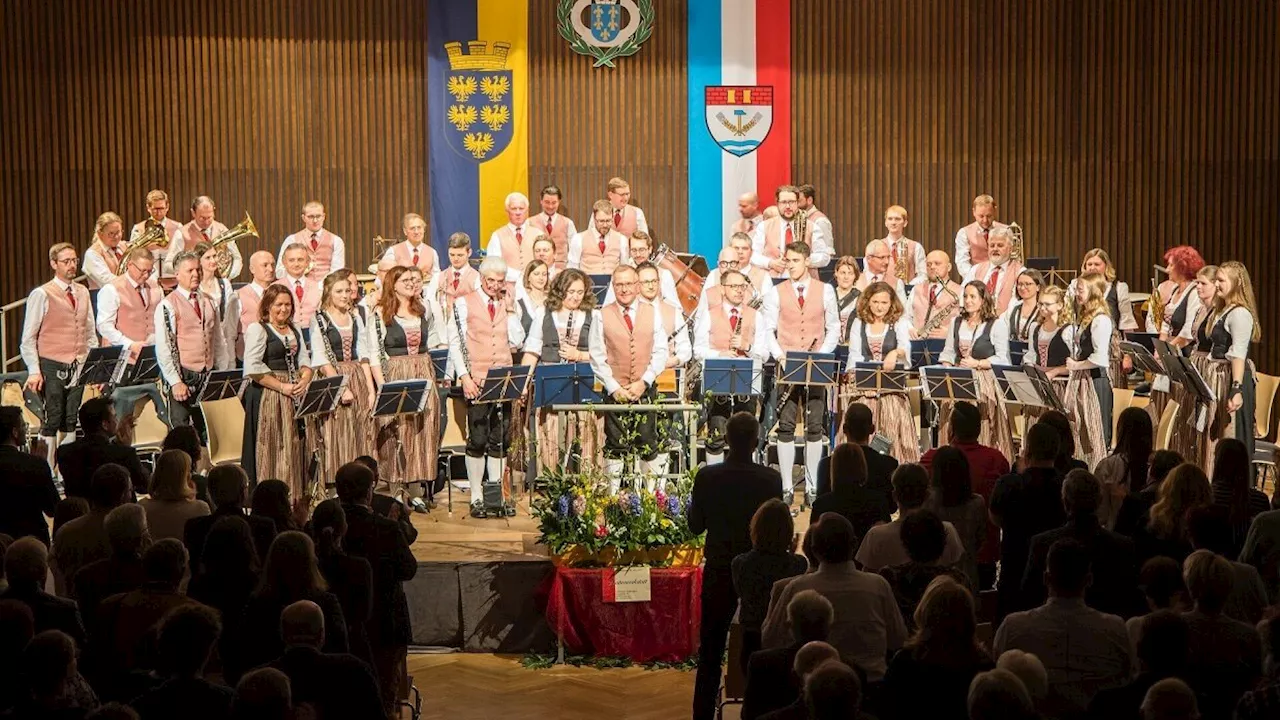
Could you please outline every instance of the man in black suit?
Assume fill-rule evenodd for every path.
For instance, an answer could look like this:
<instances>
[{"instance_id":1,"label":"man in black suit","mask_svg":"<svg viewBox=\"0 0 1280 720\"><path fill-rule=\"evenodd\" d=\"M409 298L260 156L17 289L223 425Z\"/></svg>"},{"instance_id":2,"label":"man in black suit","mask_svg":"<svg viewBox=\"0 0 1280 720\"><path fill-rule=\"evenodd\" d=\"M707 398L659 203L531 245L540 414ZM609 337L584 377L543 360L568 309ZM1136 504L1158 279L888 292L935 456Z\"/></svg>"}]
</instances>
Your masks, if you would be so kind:
<instances>
[{"instance_id":1,"label":"man in black suit","mask_svg":"<svg viewBox=\"0 0 1280 720\"><path fill-rule=\"evenodd\" d=\"M375 493L370 505L375 514L397 521L410 546L417 540L418 532L411 522L411 514L403 503L390 495ZM366 455L358 457L353 461L367 466L378 478L378 461L370 456Z\"/></svg>"},{"instance_id":2,"label":"man in black suit","mask_svg":"<svg viewBox=\"0 0 1280 720\"><path fill-rule=\"evenodd\" d=\"M1085 601L1092 609L1126 618L1142 612L1144 605L1137 583L1136 552L1132 540L1102 527L1097 515L1102 493L1101 485L1094 475L1084 470L1076 469L1068 473L1062 484L1062 504L1068 518L1063 526L1037 534L1031 540L1027 564L1022 579L1023 606L1030 608L1043 604L1046 593L1042 580L1050 547L1058 540L1074 539L1084 547L1089 557L1094 581L1085 593Z\"/></svg>"},{"instance_id":3,"label":"man in black suit","mask_svg":"<svg viewBox=\"0 0 1280 720\"><path fill-rule=\"evenodd\" d=\"M6 552L4 562L9 588L0 596L0 600L17 600L28 606L33 614L35 633L53 630L64 632L74 640L79 648L84 648L87 637L78 609L74 601L51 595L43 590L48 573L48 550L37 538L27 537L15 541Z\"/></svg>"},{"instance_id":4,"label":"man in black suit","mask_svg":"<svg viewBox=\"0 0 1280 720\"><path fill-rule=\"evenodd\" d=\"M405 652L412 639L407 600L402 584L415 576L418 568L404 533L395 521L375 514L371 507L376 476L367 466L353 461L339 468L335 478L336 490L347 518L348 530L342 544L348 554L367 559L373 571L373 620L368 624L369 642L373 654L384 709L389 713L393 709L405 670Z\"/></svg>"},{"instance_id":5,"label":"man in black suit","mask_svg":"<svg viewBox=\"0 0 1280 720\"><path fill-rule=\"evenodd\" d=\"M860 446L866 461L867 471L867 481L864 488L884 496L884 507L893 508L895 504L892 495L892 475L900 463L893 457L881 452L869 445L876 430L872 411L865 405L858 403L850 406L846 411L842 421L842 428L846 441ZM830 454L822 458L818 465L817 489L819 497L831 490L830 462Z\"/></svg>"},{"instance_id":6,"label":"man in black suit","mask_svg":"<svg viewBox=\"0 0 1280 720\"><path fill-rule=\"evenodd\" d=\"M287 606L281 613L281 637L285 646L284 654L269 665L287 674L290 679L292 698L295 707L306 703L312 706L320 718L378 718L383 712L378 686L369 667L355 656L347 653L322 653L325 636L324 618L321 609L314 602L303 600Z\"/></svg>"},{"instance_id":7,"label":"man in black suit","mask_svg":"<svg viewBox=\"0 0 1280 720\"><path fill-rule=\"evenodd\" d=\"M761 650L752 654L749 660L741 716L743 720L751 720L795 702L800 694L799 678L793 674L794 659L801 648L811 642L826 642L834 617L833 605L817 591L807 590L796 594L786 608L794 642L785 647Z\"/></svg>"},{"instance_id":8,"label":"man in black suit","mask_svg":"<svg viewBox=\"0 0 1280 720\"><path fill-rule=\"evenodd\" d=\"M708 720L714 716L723 655L729 627L739 601L732 580L731 564L734 557L751 549L750 524L755 511L767 500L781 497L782 480L779 472L752 461L761 427L754 416L740 411L730 418L726 428L727 455L724 462L700 468L695 478L688 515L690 529L695 533L707 532L702 588L699 663L695 684L693 711L694 720Z\"/></svg>"},{"instance_id":9,"label":"man in black suit","mask_svg":"<svg viewBox=\"0 0 1280 720\"><path fill-rule=\"evenodd\" d=\"M259 559L264 561L271 544L277 533L275 524L270 518L247 514L244 507L247 501L249 481L246 472L238 465L219 465L211 470L208 477L209 494L214 504L212 514L205 516L192 518L185 524L183 541L187 548L189 556L189 565L193 573L198 572L206 538L214 523L223 516L240 517L248 523Z\"/></svg>"},{"instance_id":10,"label":"man in black suit","mask_svg":"<svg viewBox=\"0 0 1280 720\"><path fill-rule=\"evenodd\" d=\"M0 412L0 532L16 539L26 536L36 537L47 547L50 543L49 527L45 517L52 518L59 498L48 463L43 459L47 454L47 449L38 455L29 454L23 448L27 434L27 424L19 407L1 407Z\"/></svg>"},{"instance_id":11,"label":"man in black suit","mask_svg":"<svg viewBox=\"0 0 1280 720\"><path fill-rule=\"evenodd\" d=\"M148 480L135 450L129 445L117 442L116 437L121 429L116 417L113 403L109 397L97 397L86 402L80 407L78 416L80 427L84 434L83 438L59 447L56 452L57 463L63 479L65 495L69 497L89 497L92 473L100 466L111 462L128 469L135 494L146 494L148 490Z\"/></svg>"},{"instance_id":12,"label":"man in black suit","mask_svg":"<svg viewBox=\"0 0 1280 720\"><path fill-rule=\"evenodd\" d=\"M161 667L167 674L161 684L130 702L142 720L160 720L177 717L193 720L209 720L228 717L234 692L226 686L209 682L204 676L205 668L223 629L216 610L196 603L172 609L158 625L157 649Z\"/></svg>"}]
</instances>

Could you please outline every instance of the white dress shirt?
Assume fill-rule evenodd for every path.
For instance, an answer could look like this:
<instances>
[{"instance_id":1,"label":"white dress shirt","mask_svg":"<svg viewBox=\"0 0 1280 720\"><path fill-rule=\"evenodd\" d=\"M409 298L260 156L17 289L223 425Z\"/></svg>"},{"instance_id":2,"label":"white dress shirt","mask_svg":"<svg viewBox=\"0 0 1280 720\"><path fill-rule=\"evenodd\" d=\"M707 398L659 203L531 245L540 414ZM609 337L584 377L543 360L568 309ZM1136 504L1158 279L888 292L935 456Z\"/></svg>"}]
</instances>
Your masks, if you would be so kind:
<instances>
[{"instance_id":1,"label":"white dress shirt","mask_svg":"<svg viewBox=\"0 0 1280 720\"><path fill-rule=\"evenodd\" d=\"M853 372L857 363L876 362L873 358L864 357L862 344L863 320L854 317L849 334L849 352L846 372ZM893 326L896 338L897 350L901 351L898 364L898 368L911 369L910 336L911 324L905 312ZM879 336L867 330L867 336L868 342L884 338L888 332L888 324Z\"/></svg>"},{"instance_id":2,"label":"white dress shirt","mask_svg":"<svg viewBox=\"0 0 1280 720\"><path fill-rule=\"evenodd\" d=\"M373 362L373 341L366 329L366 325L359 313L353 309L349 314L351 321L354 325L355 341L353 353L356 360L364 362ZM321 309L317 309L310 326L309 335L314 352L310 353L310 363L313 368L320 368L331 364L327 350L321 343L327 342L324 338L320 324ZM351 329L352 325L341 325L336 318L329 316L329 321L332 326L344 330Z\"/></svg>"},{"instance_id":3,"label":"white dress shirt","mask_svg":"<svg viewBox=\"0 0 1280 720\"><path fill-rule=\"evenodd\" d=\"M299 242L310 249L311 232L304 229L292 235L288 236L282 241L277 257L275 272L277 278L284 278L287 273L284 264L284 255L288 245ZM332 233L328 233L333 241L333 254L329 274L336 270L346 268L345 253L345 243L343 239Z\"/></svg>"},{"instance_id":4,"label":"white dress shirt","mask_svg":"<svg viewBox=\"0 0 1280 720\"><path fill-rule=\"evenodd\" d=\"M1008 326L1002 318L997 318L991 321L990 340L996 353L989 360L992 365L1009 365L1009 335ZM954 318L948 325L948 330L945 340L944 350L938 357L939 363L947 363L958 364L958 348L955 343ZM967 322L962 319L958 333L961 341L968 341L971 348L973 343L981 335L987 323L979 323L976 328L971 328Z\"/></svg>"},{"instance_id":5,"label":"white dress shirt","mask_svg":"<svg viewBox=\"0 0 1280 720\"><path fill-rule=\"evenodd\" d=\"M710 347L711 319L709 310L704 303L696 311L694 323L694 357L700 360L725 358L736 359L736 356L725 354ZM769 326L764 320L764 316L757 311L755 322L754 335L752 339L748 357L758 362L767 361L769 350ZM722 307L727 317L731 316L734 306L727 302L722 302ZM740 318L744 315L744 308L739 308Z\"/></svg>"},{"instance_id":6,"label":"white dress shirt","mask_svg":"<svg viewBox=\"0 0 1280 720\"><path fill-rule=\"evenodd\" d=\"M173 260L184 251L185 235L181 227L172 236L163 261L163 272L166 277L174 275ZM224 245L232 258L232 264L225 278L234 280L240 275L243 265L243 259L235 241L230 241ZM211 237L214 225L202 231L204 241L213 242L215 238Z\"/></svg>"},{"instance_id":7,"label":"white dress shirt","mask_svg":"<svg viewBox=\"0 0 1280 720\"><path fill-rule=\"evenodd\" d=\"M218 278L217 291L216 295L202 283L199 289L221 314L220 322L221 326L221 331L228 346L234 348L240 331L239 325L241 310L239 295L234 291L230 282L224 278Z\"/></svg>"},{"instance_id":8,"label":"white dress shirt","mask_svg":"<svg viewBox=\"0 0 1280 720\"><path fill-rule=\"evenodd\" d=\"M32 290L27 299L22 337L20 344L20 353L29 374L33 375L40 374L37 340L40 327L48 308L48 298L42 285ZM86 326L83 330L86 347L91 349L99 344L94 331L94 311L92 306L89 306ZM70 284L64 282L60 279L54 278L53 282L64 295Z\"/></svg>"},{"instance_id":9,"label":"white dress shirt","mask_svg":"<svg viewBox=\"0 0 1280 720\"><path fill-rule=\"evenodd\" d=\"M766 339L769 346L769 353L776 360L781 360L785 352L778 342L777 335L777 324L779 320L779 288L787 284L781 283L766 289L763 302L757 322L764 321L768 326L769 331ZM840 333L839 312L835 292L832 285L824 283L823 304L825 318L824 323L824 338L821 344L813 351L821 353L833 353L839 341ZM807 278L795 286L797 293L802 293L807 302L813 300L807 294L817 281Z\"/></svg>"},{"instance_id":10,"label":"white dress shirt","mask_svg":"<svg viewBox=\"0 0 1280 720\"><path fill-rule=\"evenodd\" d=\"M884 282L893 286L895 293L904 309L910 308L910 304L906 293L906 289L904 283L892 273L892 268L889 273L877 274L868 272L864 273L868 279L867 286L875 282ZM865 287L860 291L865 293Z\"/></svg>"},{"instance_id":11,"label":"white dress shirt","mask_svg":"<svg viewBox=\"0 0 1280 720\"><path fill-rule=\"evenodd\" d=\"M440 293L440 286L442 282L452 282L452 274L454 270L451 266L435 273L428 283L424 284L423 296L425 300L436 301ZM458 298L473 290L479 290L482 285L482 276L477 272L472 278L471 287L460 284Z\"/></svg>"},{"instance_id":12,"label":"white dress shirt","mask_svg":"<svg viewBox=\"0 0 1280 720\"><path fill-rule=\"evenodd\" d=\"M295 336L292 331L282 334L268 324L258 322L250 325L245 332L244 377L252 377L274 373L266 364L264 355L269 332L277 338L290 345L298 340L301 333ZM300 374L302 368L312 366L309 352L305 342L299 343L297 368Z\"/></svg>"},{"instance_id":13,"label":"white dress shirt","mask_svg":"<svg viewBox=\"0 0 1280 720\"><path fill-rule=\"evenodd\" d=\"M99 335L111 345L129 347L136 343L151 344L155 342L154 326L152 333L145 338L129 338L119 330L116 323L120 305L120 299L116 287L113 283L104 286L99 290L97 298L97 330ZM145 285L139 286L129 279L128 285L133 293L141 290L145 302L150 302L150 288ZM147 305L146 309L150 311L155 309Z\"/></svg>"},{"instance_id":14,"label":"white dress shirt","mask_svg":"<svg viewBox=\"0 0 1280 720\"><path fill-rule=\"evenodd\" d=\"M674 342L675 350L676 366L681 366L688 362L693 356L693 349L685 319L681 307L673 302L666 304L674 309L673 320L675 327L665 328L666 334ZM654 307L655 314L662 318L662 312L658 303L666 303L664 299L659 298L654 302L648 301L643 298L637 298L637 302L644 302Z\"/></svg>"},{"instance_id":15,"label":"white dress shirt","mask_svg":"<svg viewBox=\"0 0 1280 720\"><path fill-rule=\"evenodd\" d=\"M834 241L833 228L828 215L815 218L809 217L809 224L812 228L810 243L810 249L811 253L808 262L809 267L817 268L826 267L834 255Z\"/></svg>"},{"instance_id":16,"label":"white dress shirt","mask_svg":"<svg viewBox=\"0 0 1280 720\"><path fill-rule=\"evenodd\" d=\"M157 304L154 313L154 325L157 336L156 349L157 362L166 383L176 385L182 380L179 370L180 360L171 353L170 344L167 339L159 339L160 334L169 332L170 327L166 322L166 305L163 301ZM224 334L220 332L213 332L214 342L214 369L223 370L231 368L234 363L234 346L226 343ZM187 293L188 298L191 291L185 291L180 287L173 292ZM246 359L248 356L248 330L246 330ZM176 330L176 314L173 318L173 330ZM210 318L204 322L216 322L216 318ZM253 323L250 328L257 326L260 323Z\"/></svg>"},{"instance_id":17,"label":"white dress shirt","mask_svg":"<svg viewBox=\"0 0 1280 720\"><path fill-rule=\"evenodd\" d=\"M449 334L450 362L452 368L464 370L457 376L469 375L469 369L462 351L463 344L466 340L465 335L470 304L461 297L453 304L454 316L451 321L459 326L451 330ZM482 292L482 300L494 302L495 313L506 313L509 350L516 351L521 349L524 343L524 331L516 312L507 312L504 299L490 298Z\"/></svg>"},{"instance_id":18,"label":"white dress shirt","mask_svg":"<svg viewBox=\"0 0 1280 720\"><path fill-rule=\"evenodd\" d=\"M602 382L606 392L611 395L623 386L615 378L609 365L603 332L604 321L599 311L594 311L589 343L589 349L593 371L598 379ZM666 368L667 348L667 337L662 320L661 313L655 312L653 326L653 351L648 365L641 378L647 388L652 386L657 376ZM633 319L639 300L630 306L627 312Z\"/></svg>"},{"instance_id":19,"label":"white dress shirt","mask_svg":"<svg viewBox=\"0 0 1280 720\"><path fill-rule=\"evenodd\" d=\"M954 244L955 267L962 278L967 278L974 264L971 260L970 253L970 245L966 226L959 229L955 237Z\"/></svg>"},{"instance_id":20,"label":"white dress shirt","mask_svg":"<svg viewBox=\"0 0 1280 720\"><path fill-rule=\"evenodd\" d=\"M820 218L816 221L810 221L810 254L807 267L826 267L835 251L829 235L830 223L826 218ZM767 269L772 259L765 254L766 238L765 228L767 223L762 222L757 224L752 234L752 254L749 263ZM779 259L785 257L785 230L788 223L784 219L779 242L781 243ZM790 223L795 234L794 219ZM795 240L805 239L795 235Z\"/></svg>"},{"instance_id":21,"label":"white dress shirt","mask_svg":"<svg viewBox=\"0 0 1280 720\"><path fill-rule=\"evenodd\" d=\"M112 249L106 247L99 242L95 242L83 255L81 271L101 288L107 286L117 278L118 274L109 268L102 252L113 252ZM124 261L122 256L119 262L122 266Z\"/></svg>"}]
</instances>

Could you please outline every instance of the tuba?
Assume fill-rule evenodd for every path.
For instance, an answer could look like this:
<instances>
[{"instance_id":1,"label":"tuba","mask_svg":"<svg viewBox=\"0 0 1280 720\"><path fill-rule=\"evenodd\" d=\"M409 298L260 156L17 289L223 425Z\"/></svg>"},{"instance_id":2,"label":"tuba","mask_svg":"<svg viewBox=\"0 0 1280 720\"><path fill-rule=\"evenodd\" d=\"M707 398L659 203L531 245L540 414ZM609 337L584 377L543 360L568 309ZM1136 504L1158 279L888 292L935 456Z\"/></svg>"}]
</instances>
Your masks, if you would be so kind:
<instances>
[{"instance_id":1,"label":"tuba","mask_svg":"<svg viewBox=\"0 0 1280 720\"><path fill-rule=\"evenodd\" d=\"M123 255L127 256L130 252L140 249L151 250L155 248L167 248L169 241L162 223L157 223L149 220L143 233L123 247ZM116 271L117 275L123 274L126 266L122 261Z\"/></svg>"},{"instance_id":2,"label":"tuba","mask_svg":"<svg viewBox=\"0 0 1280 720\"><path fill-rule=\"evenodd\" d=\"M212 240L212 246L217 252L217 261L219 270L224 278L228 275L233 264L234 259L226 245L246 236L259 237L258 233L250 215L246 212L244 220Z\"/></svg>"}]
</instances>

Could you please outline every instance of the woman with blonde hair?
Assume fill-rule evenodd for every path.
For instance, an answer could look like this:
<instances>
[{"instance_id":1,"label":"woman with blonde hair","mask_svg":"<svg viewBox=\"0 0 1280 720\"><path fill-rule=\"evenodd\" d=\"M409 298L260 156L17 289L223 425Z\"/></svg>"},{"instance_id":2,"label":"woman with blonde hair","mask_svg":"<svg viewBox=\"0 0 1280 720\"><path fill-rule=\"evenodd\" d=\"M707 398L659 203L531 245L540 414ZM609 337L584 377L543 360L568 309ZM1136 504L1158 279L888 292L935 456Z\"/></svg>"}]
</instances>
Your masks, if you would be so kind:
<instances>
[{"instance_id":1,"label":"woman with blonde hair","mask_svg":"<svg viewBox=\"0 0 1280 720\"><path fill-rule=\"evenodd\" d=\"M200 258L201 273L200 292L208 298L219 314L217 320L225 341L229 347L235 347L239 334L241 309L239 296L234 290L230 281L223 277L218 262L218 250L209 242L200 242L192 249Z\"/></svg>"},{"instance_id":2,"label":"woman with blonde hair","mask_svg":"<svg viewBox=\"0 0 1280 720\"><path fill-rule=\"evenodd\" d=\"M1113 330L1111 318L1107 311L1105 298L1106 278L1099 273L1090 273L1079 278L1075 286L1078 311L1076 341L1074 351L1067 361L1067 368L1070 373L1065 393L1066 410L1077 432L1077 457L1085 461L1091 471L1105 457L1110 446L1113 404L1112 385L1106 374L1112 358L1108 352Z\"/></svg>"},{"instance_id":3,"label":"woman with blonde hair","mask_svg":"<svg viewBox=\"0 0 1280 720\"><path fill-rule=\"evenodd\" d=\"M1120 352L1118 343L1124 331L1137 331L1139 327L1135 317L1127 283L1117 280L1116 269L1109 255L1104 249L1094 247L1083 255L1079 278L1071 284L1075 284L1087 274L1101 274L1104 279L1103 300L1113 328L1113 334L1107 347L1107 352L1111 360L1109 367L1109 376L1114 387L1123 388L1127 387L1127 374L1132 368L1132 360Z\"/></svg>"},{"instance_id":4,"label":"woman with blonde hair","mask_svg":"<svg viewBox=\"0 0 1280 720\"><path fill-rule=\"evenodd\" d=\"M259 321L246 327L243 375L248 379L242 399L245 415L241 462L253 485L260 479L277 478L287 483L296 497L304 497L306 493L303 476L305 470L303 429L295 419L296 405L303 399L312 376L310 355L301 332L293 323L294 295L287 286L273 284L264 291L259 310Z\"/></svg>"},{"instance_id":5,"label":"woman with blonde hair","mask_svg":"<svg viewBox=\"0 0 1280 720\"><path fill-rule=\"evenodd\" d=\"M191 518L209 515L211 510L206 502L196 499L196 487L192 480L192 464L190 456L182 450L168 450L158 456L151 478L147 498L143 498L139 503L145 511L151 538L156 541L166 538L183 539L186 522Z\"/></svg>"},{"instance_id":6,"label":"woman with blonde hair","mask_svg":"<svg viewBox=\"0 0 1280 720\"><path fill-rule=\"evenodd\" d=\"M883 282L870 284L862 293L857 302L856 316L851 325L849 339L848 372L852 373L859 364L875 363L885 370L910 369L910 321L897 295L891 286ZM911 411L909 400L906 393L869 393L857 400L868 406L875 416L875 427L892 443L889 453L901 463L915 463L920 459L918 424Z\"/></svg>"},{"instance_id":7,"label":"woman with blonde hair","mask_svg":"<svg viewBox=\"0 0 1280 720\"><path fill-rule=\"evenodd\" d=\"M1215 402L1200 404L1186 388L1176 387L1172 397L1179 405L1174 421L1168 449L1178 452L1183 458L1200 466L1209 474L1213 472L1213 443L1209 441L1210 419L1215 418L1217 406L1221 404L1221 397ZM1212 342L1209 335L1213 325L1208 321L1219 299L1216 281L1219 269L1217 265L1205 265L1195 274L1194 289L1200 307L1192 322L1194 339L1187 347L1191 349L1190 362L1212 388L1217 389L1211 379L1211 356Z\"/></svg>"},{"instance_id":8,"label":"woman with blonde hair","mask_svg":"<svg viewBox=\"0 0 1280 720\"><path fill-rule=\"evenodd\" d=\"M371 315L373 357L369 367L378 388L390 381L425 380L433 387L437 378L429 351L444 344L444 335L422 299L422 271L412 266L396 266L387 272L384 280L382 301ZM423 483L434 485L439 442L438 425L439 398L437 393L428 391L427 406L421 413L376 420L374 441L384 480L398 487L414 510L425 512L428 504L423 500Z\"/></svg>"},{"instance_id":9,"label":"woman with blonde hair","mask_svg":"<svg viewBox=\"0 0 1280 720\"><path fill-rule=\"evenodd\" d=\"M1210 432L1210 439L1215 441L1223 437L1234 437L1246 445L1252 458L1255 446L1255 414L1256 392L1254 367L1249 357L1250 344L1261 340L1261 331L1255 297L1249 273L1243 264L1237 261L1228 261L1220 265L1215 276L1216 296L1214 307L1206 323L1210 343L1208 372L1205 378L1219 399Z\"/></svg>"},{"instance_id":10,"label":"woman with blonde hair","mask_svg":"<svg viewBox=\"0 0 1280 720\"><path fill-rule=\"evenodd\" d=\"M126 246L123 242L123 219L117 214L108 210L97 218L90 241L90 246L86 251L82 260L81 270L88 276L88 285L90 289L99 289L112 283L122 272L121 268L124 264Z\"/></svg>"},{"instance_id":11,"label":"woman with blonde hair","mask_svg":"<svg viewBox=\"0 0 1280 720\"><path fill-rule=\"evenodd\" d=\"M311 322L310 331L312 369L322 377L346 376L348 380L336 411L330 415L308 419L312 452L317 442L323 442L323 465L320 469L321 477L332 477L340 465L348 459L373 454L373 423L372 416L375 392L370 362L373 356L372 339L364 321L354 307L356 290L353 271L342 269L329 274L324 280L320 305ZM321 496L323 488L310 488L313 499Z\"/></svg>"},{"instance_id":12,"label":"woman with blonde hair","mask_svg":"<svg viewBox=\"0 0 1280 720\"><path fill-rule=\"evenodd\" d=\"M992 366L1009 364L1009 332L1006 322L997 316L994 297L989 293L984 282L975 280L964 284L960 312L947 335L944 349L939 358L941 364L972 369L977 389L977 404L982 420L978 443L997 449L1007 458L1014 458L1010 419L1002 403ZM939 414L939 437L950 438L950 421L954 403L942 402Z\"/></svg>"},{"instance_id":13,"label":"woman with blonde hair","mask_svg":"<svg viewBox=\"0 0 1280 720\"><path fill-rule=\"evenodd\" d=\"M1191 463L1184 463L1174 468L1159 486L1157 500L1148 513L1148 522L1134 534L1140 561L1159 556L1166 556L1180 562L1193 551L1186 532L1186 518L1188 513L1195 508L1212 506L1213 494L1208 478L1202 469Z\"/></svg>"}]
</instances>

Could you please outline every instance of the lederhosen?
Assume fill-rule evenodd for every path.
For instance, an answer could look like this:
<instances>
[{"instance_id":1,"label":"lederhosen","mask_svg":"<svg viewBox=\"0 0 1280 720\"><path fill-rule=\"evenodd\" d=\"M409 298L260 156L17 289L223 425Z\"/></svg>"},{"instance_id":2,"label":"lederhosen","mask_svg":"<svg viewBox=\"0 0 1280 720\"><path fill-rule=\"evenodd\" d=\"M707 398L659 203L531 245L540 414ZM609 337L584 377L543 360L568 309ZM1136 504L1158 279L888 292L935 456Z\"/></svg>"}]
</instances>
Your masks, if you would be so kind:
<instances>
[{"instance_id":1,"label":"lederhosen","mask_svg":"<svg viewBox=\"0 0 1280 720\"><path fill-rule=\"evenodd\" d=\"M214 371L213 367L206 368L203 373L191 370L182 365L177 342L177 322L173 308L166 304L163 312L165 327L156 329L158 337L161 332L172 338L173 355L172 361L178 372L181 382L188 387L188 399L180 402L174 398L171 385L162 382L168 413L169 428L187 425L193 426L197 431L203 444L208 445L207 428L204 416L199 404L199 397L209 374ZM203 333L203 323L211 320L201 319ZM222 332L218 327L214 332Z\"/></svg>"}]
</instances>

